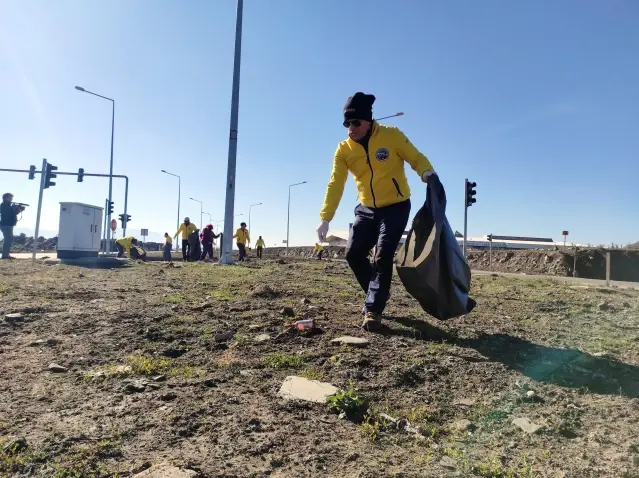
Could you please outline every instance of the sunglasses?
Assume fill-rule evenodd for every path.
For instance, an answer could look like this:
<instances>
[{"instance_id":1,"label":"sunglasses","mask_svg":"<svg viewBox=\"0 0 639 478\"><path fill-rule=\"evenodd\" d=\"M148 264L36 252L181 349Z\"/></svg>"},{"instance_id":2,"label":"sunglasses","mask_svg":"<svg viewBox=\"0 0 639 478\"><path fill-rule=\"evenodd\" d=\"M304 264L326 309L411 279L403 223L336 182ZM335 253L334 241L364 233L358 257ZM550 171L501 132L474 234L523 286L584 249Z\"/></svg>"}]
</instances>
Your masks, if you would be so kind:
<instances>
[{"instance_id":1,"label":"sunglasses","mask_svg":"<svg viewBox=\"0 0 639 478\"><path fill-rule=\"evenodd\" d=\"M361 122L360 120L347 120L345 121L344 122L344 126L347 128L352 125L352 126L356 127L360 127L362 123Z\"/></svg>"}]
</instances>

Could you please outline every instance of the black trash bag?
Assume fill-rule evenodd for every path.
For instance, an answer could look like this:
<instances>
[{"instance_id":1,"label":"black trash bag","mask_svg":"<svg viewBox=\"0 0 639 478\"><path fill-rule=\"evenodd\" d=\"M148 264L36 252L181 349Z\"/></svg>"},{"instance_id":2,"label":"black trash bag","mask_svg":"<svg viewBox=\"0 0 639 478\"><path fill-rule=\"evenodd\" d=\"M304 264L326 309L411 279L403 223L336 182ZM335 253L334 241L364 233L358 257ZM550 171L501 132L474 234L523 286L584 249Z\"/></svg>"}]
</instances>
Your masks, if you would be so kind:
<instances>
[{"instance_id":1,"label":"black trash bag","mask_svg":"<svg viewBox=\"0 0 639 478\"><path fill-rule=\"evenodd\" d=\"M131 246L130 251L130 258L135 260L139 260L146 261L146 250L145 252L143 248L133 245L135 246Z\"/></svg>"},{"instance_id":2,"label":"black trash bag","mask_svg":"<svg viewBox=\"0 0 639 478\"><path fill-rule=\"evenodd\" d=\"M188 239L189 246L190 250L190 256L189 258L191 262L195 262L200 260L201 254L201 248L200 243L199 230L196 230L189 234Z\"/></svg>"},{"instance_id":3,"label":"black trash bag","mask_svg":"<svg viewBox=\"0 0 639 478\"><path fill-rule=\"evenodd\" d=\"M475 307L476 302L469 297L471 273L445 215L446 199L445 190L436 175L428 186L426 201L423 207L417 212L405 242L397 253L396 266L399 277L408 293L414 297L425 311L437 319L445 320L467 314Z\"/></svg>"}]
</instances>

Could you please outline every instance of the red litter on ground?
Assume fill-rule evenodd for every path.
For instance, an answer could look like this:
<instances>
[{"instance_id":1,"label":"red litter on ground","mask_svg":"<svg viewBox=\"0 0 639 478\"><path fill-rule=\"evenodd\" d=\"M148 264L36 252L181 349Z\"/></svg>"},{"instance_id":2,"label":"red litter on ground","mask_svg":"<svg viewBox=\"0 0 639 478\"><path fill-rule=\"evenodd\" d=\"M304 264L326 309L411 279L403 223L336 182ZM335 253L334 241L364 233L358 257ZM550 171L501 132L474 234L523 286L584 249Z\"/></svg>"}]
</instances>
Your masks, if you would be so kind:
<instances>
[{"instance_id":1,"label":"red litter on ground","mask_svg":"<svg viewBox=\"0 0 639 478\"><path fill-rule=\"evenodd\" d=\"M315 320L313 319L302 319L304 320L299 320L293 323L286 324L286 327L291 328L296 328L300 331L303 331L307 329L312 329L316 328Z\"/></svg>"}]
</instances>

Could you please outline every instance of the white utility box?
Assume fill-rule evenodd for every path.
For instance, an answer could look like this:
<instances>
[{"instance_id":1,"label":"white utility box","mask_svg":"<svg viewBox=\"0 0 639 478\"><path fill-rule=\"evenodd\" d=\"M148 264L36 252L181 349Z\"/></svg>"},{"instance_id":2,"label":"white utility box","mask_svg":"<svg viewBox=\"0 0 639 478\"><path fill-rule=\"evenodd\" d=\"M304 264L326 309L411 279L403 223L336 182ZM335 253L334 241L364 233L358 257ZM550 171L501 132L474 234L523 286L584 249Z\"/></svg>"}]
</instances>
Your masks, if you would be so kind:
<instances>
[{"instance_id":1,"label":"white utility box","mask_svg":"<svg viewBox=\"0 0 639 478\"><path fill-rule=\"evenodd\" d=\"M85 204L72 202L61 202L57 250L57 257L61 259L67 259L97 256L101 245L101 233L103 208Z\"/></svg>"}]
</instances>

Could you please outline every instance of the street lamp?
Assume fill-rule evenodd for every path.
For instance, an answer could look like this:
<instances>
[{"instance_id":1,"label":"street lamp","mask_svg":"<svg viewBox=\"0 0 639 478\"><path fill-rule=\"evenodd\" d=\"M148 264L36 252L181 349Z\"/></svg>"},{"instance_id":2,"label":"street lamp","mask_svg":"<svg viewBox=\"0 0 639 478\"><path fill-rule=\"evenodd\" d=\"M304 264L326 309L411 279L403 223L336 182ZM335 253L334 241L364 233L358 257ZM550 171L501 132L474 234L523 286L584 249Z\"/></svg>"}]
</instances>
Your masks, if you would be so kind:
<instances>
[{"instance_id":1,"label":"street lamp","mask_svg":"<svg viewBox=\"0 0 639 478\"><path fill-rule=\"evenodd\" d=\"M396 114L379 118L375 118L376 122L377 121L390 118L402 116L405 114L402 112L395 113Z\"/></svg>"},{"instance_id":2,"label":"street lamp","mask_svg":"<svg viewBox=\"0 0 639 478\"><path fill-rule=\"evenodd\" d=\"M212 224L211 214L207 212L204 212L202 213L208 215L209 219L209 224Z\"/></svg>"},{"instance_id":3,"label":"street lamp","mask_svg":"<svg viewBox=\"0 0 639 478\"><path fill-rule=\"evenodd\" d=\"M288 203L287 224L287 231L286 248L288 252L289 244L289 238L290 216L290 206L291 188L299 185L306 184L306 181L289 185L288 199Z\"/></svg>"},{"instance_id":4,"label":"street lamp","mask_svg":"<svg viewBox=\"0 0 639 478\"><path fill-rule=\"evenodd\" d=\"M233 218L235 197L236 179L237 142L238 134L239 97L240 87L241 47L242 30L243 0L237 0L237 11L235 33L235 39L231 107L227 168L225 206L225 232L228 236L232 234L232 224L230 224ZM221 264L230 265L233 263L232 256L232 245L230 241L226 241L221 252Z\"/></svg>"},{"instance_id":5,"label":"street lamp","mask_svg":"<svg viewBox=\"0 0 639 478\"><path fill-rule=\"evenodd\" d=\"M165 170L160 171L164 173L178 178L178 196L177 217L177 226L176 231L179 229L180 225L180 209L181 187L181 180L180 176L169 172ZM179 244L178 246L178 241L176 241L176 251L178 250Z\"/></svg>"},{"instance_id":6,"label":"street lamp","mask_svg":"<svg viewBox=\"0 0 639 478\"><path fill-rule=\"evenodd\" d=\"M202 215L203 217L202 204L203 204L202 201L192 198L189 199L191 200L200 203L201 216L200 221L200 229L202 226L202 222L203 220Z\"/></svg>"},{"instance_id":7,"label":"street lamp","mask_svg":"<svg viewBox=\"0 0 639 478\"><path fill-rule=\"evenodd\" d=\"M110 160L109 185L108 201L110 206L112 201L113 164L114 129L114 114L115 103L113 99L95 93L84 89L83 87L75 86L76 91L77 90L112 102L112 126L111 137ZM107 235L106 252L111 253L111 245L112 233L109 227L107 230ZM108 224L111 224L111 208L109 207L107 212L108 216ZM123 235L125 235L127 222L123 220Z\"/></svg>"},{"instance_id":8,"label":"street lamp","mask_svg":"<svg viewBox=\"0 0 639 478\"><path fill-rule=\"evenodd\" d=\"M260 203L256 203L249 206L249 222L248 227L250 233L251 230L251 209L252 207L262 205L261 201Z\"/></svg>"}]
</instances>

